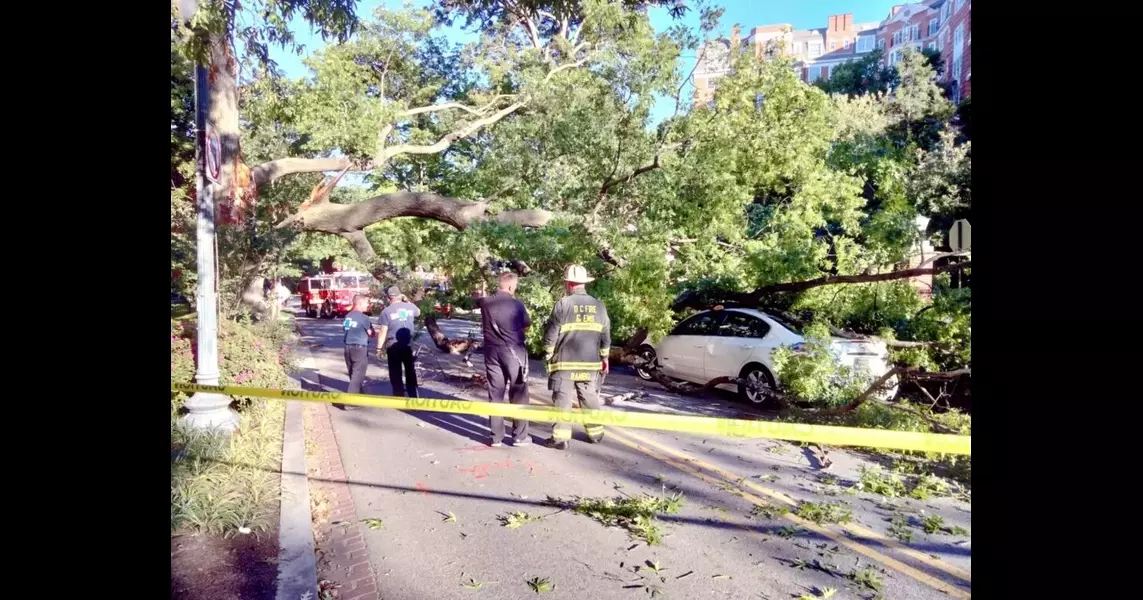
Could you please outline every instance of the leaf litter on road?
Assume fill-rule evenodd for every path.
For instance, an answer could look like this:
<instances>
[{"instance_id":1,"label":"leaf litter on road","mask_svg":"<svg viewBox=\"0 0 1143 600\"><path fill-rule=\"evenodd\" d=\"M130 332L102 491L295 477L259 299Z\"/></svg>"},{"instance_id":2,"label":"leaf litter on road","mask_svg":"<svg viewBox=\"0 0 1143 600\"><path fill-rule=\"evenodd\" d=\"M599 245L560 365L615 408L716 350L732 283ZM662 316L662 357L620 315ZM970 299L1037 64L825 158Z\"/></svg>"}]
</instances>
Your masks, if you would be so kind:
<instances>
[{"instance_id":1,"label":"leaf litter on road","mask_svg":"<svg viewBox=\"0 0 1143 600\"><path fill-rule=\"evenodd\" d=\"M538 594L553 591L555 588L554 582L553 584L549 578L534 577L526 582L533 591Z\"/></svg>"},{"instance_id":2,"label":"leaf litter on road","mask_svg":"<svg viewBox=\"0 0 1143 600\"><path fill-rule=\"evenodd\" d=\"M362 520L363 524L364 522L370 530L378 530L384 528L384 523L382 519L374 518L367 518Z\"/></svg>"},{"instance_id":3,"label":"leaf litter on road","mask_svg":"<svg viewBox=\"0 0 1143 600\"><path fill-rule=\"evenodd\" d=\"M462 582L461 586L469 589L478 590L484 586L499 583L495 581L482 582L474 579L475 578L470 577L467 582Z\"/></svg>"}]
</instances>

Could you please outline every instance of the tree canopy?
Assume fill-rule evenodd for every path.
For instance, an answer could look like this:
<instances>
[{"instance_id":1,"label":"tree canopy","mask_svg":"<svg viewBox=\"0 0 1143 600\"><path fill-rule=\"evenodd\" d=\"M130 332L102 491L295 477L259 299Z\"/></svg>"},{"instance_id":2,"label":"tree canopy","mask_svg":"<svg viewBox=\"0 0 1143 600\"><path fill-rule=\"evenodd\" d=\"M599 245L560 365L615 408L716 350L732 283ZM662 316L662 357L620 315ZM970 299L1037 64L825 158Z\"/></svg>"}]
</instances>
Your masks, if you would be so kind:
<instances>
[{"instance_id":1,"label":"tree canopy","mask_svg":"<svg viewBox=\"0 0 1143 600\"><path fill-rule=\"evenodd\" d=\"M685 11L683 2L620 0L439 0L428 8L378 9L371 15L356 15L353 1L265 2L253 29L237 27L223 2L187 27L172 24L172 286L190 289L194 267L190 178L189 60L209 55L187 39L222 41L224 27L247 42L251 73L235 91L241 158L258 193L248 222L226 228L219 243L224 286L235 299L259 276L299 273L327 255L391 279L420 266L449 273L459 301L501 267L522 273L519 295L534 315L545 315L558 297L562 267L571 262L583 263L597 279L590 291L608 305L616 340L645 329L654 340L669 330L676 309L736 298L862 333L936 343L902 356L911 363L951 369L968 364L969 290L950 290L926 300L900 273L928 238L942 248L939 232L971 210L970 148L927 58L910 51L892 69L879 68L873 55L838 68L827 85L802 83L789 61L743 54L734 59L732 73L719 80L713 106L689 106L680 56L700 49L716 28L720 9L695 2L703 27L655 32L646 11L653 6ZM265 44L294 42L284 25L291 14L303 14L334 41L306 58L307 76L288 79L269 65ZM475 42L458 46L440 32L446 23L464 24L481 34ZM323 171L358 173L356 182L324 186ZM661 123L652 123L652 107L664 100L676 109ZM918 231L917 217L930 218L929 230ZM186 31L205 31L214 37L186 37Z\"/></svg>"}]
</instances>

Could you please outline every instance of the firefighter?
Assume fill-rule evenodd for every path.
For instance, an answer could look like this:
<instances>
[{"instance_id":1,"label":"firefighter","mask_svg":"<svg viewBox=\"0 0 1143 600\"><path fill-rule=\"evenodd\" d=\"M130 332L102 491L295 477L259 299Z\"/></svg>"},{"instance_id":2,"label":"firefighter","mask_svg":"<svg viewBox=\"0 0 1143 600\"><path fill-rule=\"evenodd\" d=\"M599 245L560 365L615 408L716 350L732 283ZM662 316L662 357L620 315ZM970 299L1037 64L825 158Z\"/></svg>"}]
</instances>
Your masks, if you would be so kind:
<instances>
[{"instance_id":1,"label":"firefighter","mask_svg":"<svg viewBox=\"0 0 1143 600\"><path fill-rule=\"evenodd\" d=\"M572 264L565 269L566 295L556 304L544 328L545 361L549 374L548 388L553 392L553 404L563 410L570 410L573 392L577 397L581 407L600 410L599 388L601 379L609 370L608 358L610 349L610 322L604 304L587 294L584 285L593 280L583 266ZM571 427L566 423L554 424L550 447L566 450L571 438ZM589 442L597 443L603 439L604 427L598 424L587 424L585 428Z\"/></svg>"}]
</instances>

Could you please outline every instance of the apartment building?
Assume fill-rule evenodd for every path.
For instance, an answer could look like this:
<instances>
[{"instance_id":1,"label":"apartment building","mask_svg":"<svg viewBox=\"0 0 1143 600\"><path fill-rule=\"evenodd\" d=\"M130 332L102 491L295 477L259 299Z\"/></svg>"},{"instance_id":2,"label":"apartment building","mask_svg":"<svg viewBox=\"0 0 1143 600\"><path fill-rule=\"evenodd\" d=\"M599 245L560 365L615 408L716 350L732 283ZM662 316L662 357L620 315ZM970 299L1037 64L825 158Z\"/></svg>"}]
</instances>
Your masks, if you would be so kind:
<instances>
[{"instance_id":1,"label":"apartment building","mask_svg":"<svg viewBox=\"0 0 1143 600\"><path fill-rule=\"evenodd\" d=\"M779 52L795 59L795 68L806 83L828 78L837 66L880 49L883 55L882 64L888 66L896 64L905 48L932 48L941 52L945 67L941 80L948 84L956 102L969 95L971 78L970 49L971 0L938 0L893 6L887 18L878 23L853 23L853 14L829 15L826 27L797 31L789 24L766 25L753 28L745 39L739 40L740 28L735 24L730 40L718 39L708 44L694 75L694 99L696 104L709 102L713 97L718 79L729 73L731 48L752 49L758 57L767 52Z\"/></svg>"}]
</instances>

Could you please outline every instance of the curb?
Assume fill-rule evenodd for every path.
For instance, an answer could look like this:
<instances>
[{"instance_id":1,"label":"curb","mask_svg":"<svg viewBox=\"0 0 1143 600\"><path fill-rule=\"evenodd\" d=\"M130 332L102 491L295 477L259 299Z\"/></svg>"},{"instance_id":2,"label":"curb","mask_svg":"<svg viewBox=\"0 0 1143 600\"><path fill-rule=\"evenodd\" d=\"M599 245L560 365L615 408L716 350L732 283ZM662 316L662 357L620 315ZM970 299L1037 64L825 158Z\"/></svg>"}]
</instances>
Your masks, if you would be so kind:
<instances>
[{"instance_id":1,"label":"curb","mask_svg":"<svg viewBox=\"0 0 1143 600\"><path fill-rule=\"evenodd\" d=\"M305 434L302 403L298 401L287 401L284 428L281 473L281 491L279 533L279 552L276 600L293 600L317 598L318 586L312 527L311 507L305 455ZM298 348L303 356L301 371L292 377L298 389L314 388L318 378L312 354L305 348Z\"/></svg>"}]
</instances>

